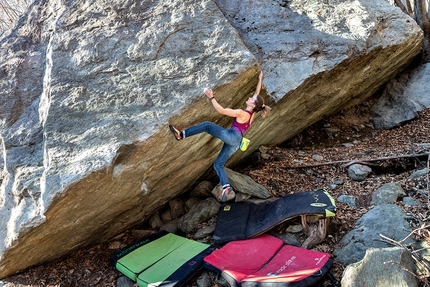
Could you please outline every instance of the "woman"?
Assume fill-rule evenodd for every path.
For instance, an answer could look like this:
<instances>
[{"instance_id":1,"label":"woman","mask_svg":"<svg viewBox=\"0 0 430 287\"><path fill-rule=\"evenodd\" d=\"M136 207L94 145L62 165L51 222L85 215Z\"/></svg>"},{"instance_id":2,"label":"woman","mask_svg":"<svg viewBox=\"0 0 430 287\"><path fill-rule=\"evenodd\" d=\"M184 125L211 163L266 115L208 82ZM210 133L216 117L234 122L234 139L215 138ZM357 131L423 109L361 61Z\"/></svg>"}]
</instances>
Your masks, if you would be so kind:
<instances>
[{"instance_id":1,"label":"woman","mask_svg":"<svg viewBox=\"0 0 430 287\"><path fill-rule=\"evenodd\" d=\"M214 97L212 90L205 89L204 94L210 99L213 106L217 111L219 113L234 118L231 129L227 129L210 122L203 122L195 126L182 130L179 129L171 125L168 126L178 141L188 137L205 132L223 141L224 144L219 154L214 163L214 168L220 180L222 187L221 201L226 202L229 193L233 190L229 183L224 166L227 161L235 151L239 148L243 135L250 126L254 118L255 113L262 112L262 116L265 117L270 110L270 107L264 105L264 99L259 95L261 87L262 77L262 72L259 73L259 80L254 95L246 100L246 110L239 109L223 108Z\"/></svg>"}]
</instances>

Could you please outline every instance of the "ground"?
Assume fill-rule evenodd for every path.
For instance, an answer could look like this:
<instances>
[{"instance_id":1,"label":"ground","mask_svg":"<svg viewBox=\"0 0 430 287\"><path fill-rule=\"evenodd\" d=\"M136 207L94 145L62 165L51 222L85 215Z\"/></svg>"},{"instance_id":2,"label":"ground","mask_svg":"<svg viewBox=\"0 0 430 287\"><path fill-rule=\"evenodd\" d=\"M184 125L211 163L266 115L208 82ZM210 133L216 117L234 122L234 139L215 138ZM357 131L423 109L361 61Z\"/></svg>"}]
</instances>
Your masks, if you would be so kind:
<instances>
[{"instance_id":1,"label":"ground","mask_svg":"<svg viewBox=\"0 0 430 287\"><path fill-rule=\"evenodd\" d=\"M337 201L337 216L332 219L328 235L324 241L316 246L317 250L324 251L332 254L335 244L350 230L354 227L356 221L371 208L370 201L372 193L383 184L389 182L400 182L407 195L422 203L420 207L411 207L398 202L403 209L428 224L429 212L429 187L428 174L417 180L407 179L414 170L428 167L430 146L429 131L430 109L423 110L416 119L392 130L373 130L368 112L371 101L340 113L333 117L325 119L301 133L282 146L271 147L263 158L252 157L252 161L238 171L248 175L271 191L274 197L302 191L310 191L320 187L327 188L334 199L343 194L353 195L357 198L358 206L352 207ZM109 264L109 256L120 246L124 246L136 240L134 230L128 230L110 242L93 246L72 253L53 262L32 268L4 280L10 286L116 286L116 281L122 275ZM347 167L353 161L366 162L373 168L373 173L363 182L352 181L347 174ZM331 272L339 280L345 267L335 260ZM413 235L418 239L428 239L429 230L425 228ZM428 286L423 281L421 286ZM190 285L196 285L194 280Z\"/></svg>"}]
</instances>

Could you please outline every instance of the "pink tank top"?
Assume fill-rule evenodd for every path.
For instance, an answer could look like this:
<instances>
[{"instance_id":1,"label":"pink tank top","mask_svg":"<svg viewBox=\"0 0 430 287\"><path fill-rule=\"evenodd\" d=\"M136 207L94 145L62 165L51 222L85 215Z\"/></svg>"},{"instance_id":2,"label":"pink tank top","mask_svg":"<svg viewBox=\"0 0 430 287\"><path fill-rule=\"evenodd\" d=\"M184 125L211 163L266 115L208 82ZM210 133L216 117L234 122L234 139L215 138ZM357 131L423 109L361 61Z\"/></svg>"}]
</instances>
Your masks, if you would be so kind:
<instances>
[{"instance_id":1,"label":"pink tank top","mask_svg":"<svg viewBox=\"0 0 430 287\"><path fill-rule=\"evenodd\" d=\"M243 137L243 135L247 130L250 126L250 121L252 116L252 112L245 110L246 112L250 114L250 116L247 122L243 123L241 123L237 122L237 119L235 117L232 125L232 129L233 129L239 132Z\"/></svg>"}]
</instances>

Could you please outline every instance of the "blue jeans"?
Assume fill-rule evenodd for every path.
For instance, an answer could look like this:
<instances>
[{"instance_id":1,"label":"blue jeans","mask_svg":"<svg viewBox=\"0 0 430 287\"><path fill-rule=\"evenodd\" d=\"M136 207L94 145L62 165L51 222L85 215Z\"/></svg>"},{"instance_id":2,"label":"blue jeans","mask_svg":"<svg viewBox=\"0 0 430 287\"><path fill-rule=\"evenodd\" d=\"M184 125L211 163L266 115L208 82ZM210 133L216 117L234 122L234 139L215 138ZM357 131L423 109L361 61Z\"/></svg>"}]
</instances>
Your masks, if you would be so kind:
<instances>
[{"instance_id":1,"label":"blue jeans","mask_svg":"<svg viewBox=\"0 0 430 287\"><path fill-rule=\"evenodd\" d=\"M224 166L227 161L233 153L237 151L240 145L242 139L242 135L237 131L233 129L227 129L210 122L206 121L192 127L186 129L182 131L183 138L189 137L195 135L205 132L225 142L222 148L215 161L213 166L220 180L222 186L229 183L226 172Z\"/></svg>"}]
</instances>

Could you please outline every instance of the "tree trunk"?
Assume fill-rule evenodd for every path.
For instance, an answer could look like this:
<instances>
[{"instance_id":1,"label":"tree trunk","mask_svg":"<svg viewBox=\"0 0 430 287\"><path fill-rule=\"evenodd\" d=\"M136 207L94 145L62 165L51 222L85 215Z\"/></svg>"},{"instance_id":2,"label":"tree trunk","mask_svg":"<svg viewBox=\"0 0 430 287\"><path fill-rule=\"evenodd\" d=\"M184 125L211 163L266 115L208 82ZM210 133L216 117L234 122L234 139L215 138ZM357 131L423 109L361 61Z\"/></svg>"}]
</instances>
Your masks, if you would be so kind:
<instances>
[{"instance_id":1,"label":"tree trunk","mask_svg":"<svg viewBox=\"0 0 430 287\"><path fill-rule=\"evenodd\" d=\"M301 218L303 229L304 232L307 236L306 240L302 243L301 247L303 248L310 249L314 247L318 244L322 242L326 238L329 222L329 218L322 218L316 221L317 222L309 223L307 221L307 216L302 214Z\"/></svg>"},{"instance_id":2,"label":"tree trunk","mask_svg":"<svg viewBox=\"0 0 430 287\"><path fill-rule=\"evenodd\" d=\"M406 2L406 7L401 0L394 0L394 3L406 14L407 14L413 18L414 18L414 14L409 0L405 0Z\"/></svg>"},{"instance_id":3,"label":"tree trunk","mask_svg":"<svg viewBox=\"0 0 430 287\"><path fill-rule=\"evenodd\" d=\"M418 24L422 29L424 33L424 36L422 61L426 63L426 62L430 62L430 21L428 13L427 4L428 6L428 0L416 0L414 4L414 7L415 19Z\"/></svg>"}]
</instances>

